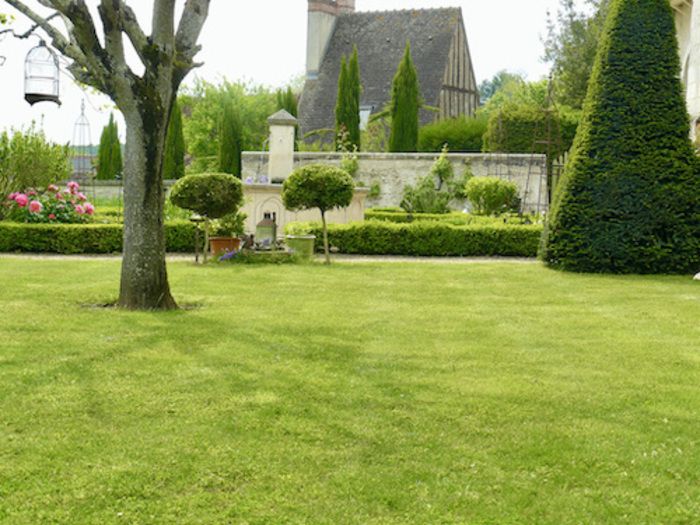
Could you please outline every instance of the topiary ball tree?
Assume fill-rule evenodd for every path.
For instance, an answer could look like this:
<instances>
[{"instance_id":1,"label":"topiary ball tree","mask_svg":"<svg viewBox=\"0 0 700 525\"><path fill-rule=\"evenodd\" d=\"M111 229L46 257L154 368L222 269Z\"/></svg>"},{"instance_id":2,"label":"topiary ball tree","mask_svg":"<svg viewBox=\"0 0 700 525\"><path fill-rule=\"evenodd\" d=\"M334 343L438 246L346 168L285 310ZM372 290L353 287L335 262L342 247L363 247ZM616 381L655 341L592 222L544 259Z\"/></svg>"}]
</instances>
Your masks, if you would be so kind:
<instances>
[{"instance_id":1,"label":"topiary ball tree","mask_svg":"<svg viewBox=\"0 0 700 525\"><path fill-rule=\"evenodd\" d=\"M620 273L689 273L700 265L700 179L689 133L689 122L680 79L680 65L672 10L667 0L613 0L592 74L583 116L563 178L557 189L543 240L541 255L550 266L572 271Z\"/></svg>"},{"instance_id":2,"label":"topiary ball tree","mask_svg":"<svg viewBox=\"0 0 700 525\"><path fill-rule=\"evenodd\" d=\"M324 249L326 264L330 264L330 257L326 213L335 208L341 208L349 206L352 200L354 192L354 182L348 173L341 169L336 167L318 164L312 164L296 169L283 183L282 197L285 207L290 210L316 209L320 210L323 225Z\"/></svg>"},{"instance_id":3,"label":"topiary ball tree","mask_svg":"<svg viewBox=\"0 0 700 525\"><path fill-rule=\"evenodd\" d=\"M205 218L205 263L209 244L209 228L211 219L217 219L237 212L243 202L243 187L241 181L233 175L221 173L211 173L207 174L197 174L185 176L174 185L170 194L170 200L174 205L201 215Z\"/></svg>"}]
</instances>

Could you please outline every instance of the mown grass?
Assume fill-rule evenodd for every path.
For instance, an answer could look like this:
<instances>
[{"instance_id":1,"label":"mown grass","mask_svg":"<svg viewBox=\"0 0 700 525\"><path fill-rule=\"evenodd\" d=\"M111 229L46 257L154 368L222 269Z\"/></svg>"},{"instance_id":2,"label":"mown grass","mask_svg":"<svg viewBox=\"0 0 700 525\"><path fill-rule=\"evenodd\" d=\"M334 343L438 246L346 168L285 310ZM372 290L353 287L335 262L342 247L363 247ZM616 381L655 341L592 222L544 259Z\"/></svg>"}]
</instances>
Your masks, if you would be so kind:
<instances>
[{"instance_id":1,"label":"mown grass","mask_svg":"<svg viewBox=\"0 0 700 525\"><path fill-rule=\"evenodd\" d=\"M179 301L200 307L175 313L130 313L87 306L114 299L120 267L117 261L0 259L0 522L11 524L327 523L332 524L463 523L475 524L692 523L700 522L700 286L687 278L586 276L552 272L538 266L501 263L468 265L389 264L318 266L192 266L183 262L170 265L171 281Z\"/></svg>"}]
</instances>

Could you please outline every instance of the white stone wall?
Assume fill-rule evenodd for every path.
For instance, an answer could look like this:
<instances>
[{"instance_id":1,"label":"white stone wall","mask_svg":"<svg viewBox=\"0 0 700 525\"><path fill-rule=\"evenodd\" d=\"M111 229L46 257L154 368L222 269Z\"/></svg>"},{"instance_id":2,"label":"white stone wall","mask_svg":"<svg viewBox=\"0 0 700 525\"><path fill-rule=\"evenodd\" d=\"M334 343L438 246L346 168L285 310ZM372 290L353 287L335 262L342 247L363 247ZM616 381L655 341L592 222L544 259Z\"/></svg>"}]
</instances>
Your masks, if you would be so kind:
<instances>
[{"instance_id":1,"label":"white stone wall","mask_svg":"<svg viewBox=\"0 0 700 525\"><path fill-rule=\"evenodd\" d=\"M519 187L525 210L531 212L544 212L548 209L546 166L546 159L544 155L488 154L450 154L449 158L453 165L456 177L460 177L468 167L474 176L490 176L512 181ZM420 178L428 174L439 154L404 154L360 153L358 157L359 161L359 171L356 177L367 189L378 184L380 192L378 199L370 196L367 201L367 207L391 207L400 205L405 184L414 185ZM259 152L243 152L243 179L257 180L268 173L268 154ZM295 153L295 167L315 163L338 165L342 158L342 154L330 153L304 153Z\"/></svg>"}]
</instances>

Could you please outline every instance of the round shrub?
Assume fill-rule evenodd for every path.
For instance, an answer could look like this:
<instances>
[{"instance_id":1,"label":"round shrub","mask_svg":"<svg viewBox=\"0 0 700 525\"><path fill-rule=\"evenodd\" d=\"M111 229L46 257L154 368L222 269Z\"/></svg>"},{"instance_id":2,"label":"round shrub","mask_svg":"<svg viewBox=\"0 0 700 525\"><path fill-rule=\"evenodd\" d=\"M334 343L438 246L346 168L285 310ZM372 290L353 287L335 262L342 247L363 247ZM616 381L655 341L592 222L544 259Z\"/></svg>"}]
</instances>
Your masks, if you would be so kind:
<instances>
[{"instance_id":1,"label":"round shrub","mask_svg":"<svg viewBox=\"0 0 700 525\"><path fill-rule=\"evenodd\" d=\"M474 213L482 215L496 215L511 211L516 211L519 205L518 188L514 183L491 177L474 177L469 180L466 186L465 195L472 205Z\"/></svg>"},{"instance_id":2,"label":"round shrub","mask_svg":"<svg viewBox=\"0 0 700 525\"><path fill-rule=\"evenodd\" d=\"M311 209L316 208L320 209L323 226L324 250L327 264L331 263L325 214L330 209L346 207L351 203L354 192L354 182L351 176L344 170L336 167L318 164L313 164L296 169L285 181L283 185L282 198L286 208L292 210Z\"/></svg>"},{"instance_id":3,"label":"round shrub","mask_svg":"<svg viewBox=\"0 0 700 525\"><path fill-rule=\"evenodd\" d=\"M243 201L243 187L241 181L232 175L219 173L189 175L182 178L173 186L170 196L171 202L181 208L189 210L210 219L217 219L237 211Z\"/></svg>"},{"instance_id":4,"label":"round shrub","mask_svg":"<svg viewBox=\"0 0 700 525\"><path fill-rule=\"evenodd\" d=\"M351 203L354 192L354 181L346 171L336 167L318 164L312 164L297 169L286 179L283 185L282 197L285 207L291 210L311 209L318 208L324 216L326 211L336 208L346 207Z\"/></svg>"}]
</instances>

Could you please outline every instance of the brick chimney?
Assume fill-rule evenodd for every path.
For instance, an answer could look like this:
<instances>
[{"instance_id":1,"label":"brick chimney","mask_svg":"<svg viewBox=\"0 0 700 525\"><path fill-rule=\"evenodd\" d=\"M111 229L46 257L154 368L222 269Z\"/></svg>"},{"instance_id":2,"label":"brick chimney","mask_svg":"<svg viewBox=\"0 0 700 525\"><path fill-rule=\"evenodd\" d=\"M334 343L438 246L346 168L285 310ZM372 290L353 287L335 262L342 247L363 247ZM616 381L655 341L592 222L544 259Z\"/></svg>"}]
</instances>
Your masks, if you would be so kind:
<instances>
[{"instance_id":1,"label":"brick chimney","mask_svg":"<svg viewBox=\"0 0 700 525\"><path fill-rule=\"evenodd\" d=\"M342 14L355 12L355 0L308 0L308 23L307 46L307 79L316 79L331 37L335 28L337 17Z\"/></svg>"}]
</instances>

